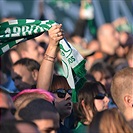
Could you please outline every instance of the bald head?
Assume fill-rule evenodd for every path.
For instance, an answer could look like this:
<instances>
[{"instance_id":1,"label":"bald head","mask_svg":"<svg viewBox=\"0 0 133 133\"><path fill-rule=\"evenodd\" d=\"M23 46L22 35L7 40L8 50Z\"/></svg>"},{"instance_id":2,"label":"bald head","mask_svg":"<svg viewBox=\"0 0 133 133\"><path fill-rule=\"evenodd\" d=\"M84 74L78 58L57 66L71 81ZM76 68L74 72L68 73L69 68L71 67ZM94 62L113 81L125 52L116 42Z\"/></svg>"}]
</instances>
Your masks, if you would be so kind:
<instances>
[{"instance_id":1,"label":"bald head","mask_svg":"<svg viewBox=\"0 0 133 133\"><path fill-rule=\"evenodd\" d=\"M102 25L99 27L99 28L97 33L99 40L100 38L99 37L105 35L108 31L110 27L111 29L113 25L109 23L107 23Z\"/></svg>"},{"instance_id":2,"label":"bald head","mask_svg":"<svg viewBox=\"0 0 133 133\"><path fill-rule=\"evenodd\" d=\"M102 51L110 55L113 55L115 53L115 49L119 46L119 35L115 28L112 24L108 23L105 23L107 24L104 24L100 27L99 28L97 34L97 35L100 45Z\"/></svg>"}]
</instances>

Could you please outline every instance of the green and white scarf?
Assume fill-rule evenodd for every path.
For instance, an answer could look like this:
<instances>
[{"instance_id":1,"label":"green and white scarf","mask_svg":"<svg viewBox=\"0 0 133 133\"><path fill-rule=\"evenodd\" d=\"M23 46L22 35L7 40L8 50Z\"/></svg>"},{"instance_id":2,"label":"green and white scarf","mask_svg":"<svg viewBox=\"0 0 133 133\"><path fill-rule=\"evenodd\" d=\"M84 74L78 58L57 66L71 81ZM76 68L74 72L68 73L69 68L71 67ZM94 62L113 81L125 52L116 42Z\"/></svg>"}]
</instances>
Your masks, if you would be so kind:
<instances>
[{"instance_id":1,"label":"green and white scarf","mask_svg":"<svg viewBox=\"0 0 133 133\"><path fill-rule=\"evenodd\" d=\"M57 24L55 21L49 20L44 21L28 19L22 19L18 20L12 20L0 24L0 56L15 45L23 41L25 41L31 39L40 35L46 31L48 31L53 25ZM78 91L83 85L86 80L85 77L84 79L86 73L85 66L85 61L83 58L75 48L64 38L65 39L60 40L59 42L60 52L61 50L63 68L68 82L70 86L73 90L72 100L73 102L77 102L77 93Z\"/></svg>"}]
</instances>

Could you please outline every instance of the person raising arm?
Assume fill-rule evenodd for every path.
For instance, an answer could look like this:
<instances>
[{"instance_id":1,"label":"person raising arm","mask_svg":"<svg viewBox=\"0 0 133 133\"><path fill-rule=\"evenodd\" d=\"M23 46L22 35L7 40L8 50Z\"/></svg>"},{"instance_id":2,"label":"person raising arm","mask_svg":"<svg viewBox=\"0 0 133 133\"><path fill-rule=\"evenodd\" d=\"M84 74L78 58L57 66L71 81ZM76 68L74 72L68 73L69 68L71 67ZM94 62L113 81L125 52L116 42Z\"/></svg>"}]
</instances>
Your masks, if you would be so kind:
<instances>
[{"instance_id":1,"label":"person raising arm","mask_svg":"<svg viewBox=\"0 0 133 133\"><path fill-rule=\"evenodd\" d=\"M41 64L41 66L39 72L37 83L37 88L41 88L47 90L49 89L52 79L53 75L54 64L56 56L57 56L58 44L61 39L63 39L64 35L62 28L62 24L59 24L52 26L48 32L49 36L49 44L44 56L43 60ZM44 79L46 80L41 80Z\"/></svg>"}]
</instances>

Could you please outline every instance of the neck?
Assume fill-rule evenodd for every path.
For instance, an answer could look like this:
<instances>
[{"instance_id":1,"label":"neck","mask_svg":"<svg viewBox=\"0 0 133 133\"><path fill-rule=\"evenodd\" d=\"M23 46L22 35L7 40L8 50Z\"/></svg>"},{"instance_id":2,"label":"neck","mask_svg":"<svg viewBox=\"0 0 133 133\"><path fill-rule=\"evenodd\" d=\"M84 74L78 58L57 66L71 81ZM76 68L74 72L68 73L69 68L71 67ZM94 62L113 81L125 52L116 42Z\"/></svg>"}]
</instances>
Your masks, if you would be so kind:
<instances>
[{"instance_id":1,"label":"neck","mask_svg":"<svg viewBox=\"0 0 133 133\"><path fill-rule=\"evenodd\" d=\"M131 110L127 111L126 111L123 113L126 119L131 125L133 128L133 107Z\"/></svg>"}]
</instances>

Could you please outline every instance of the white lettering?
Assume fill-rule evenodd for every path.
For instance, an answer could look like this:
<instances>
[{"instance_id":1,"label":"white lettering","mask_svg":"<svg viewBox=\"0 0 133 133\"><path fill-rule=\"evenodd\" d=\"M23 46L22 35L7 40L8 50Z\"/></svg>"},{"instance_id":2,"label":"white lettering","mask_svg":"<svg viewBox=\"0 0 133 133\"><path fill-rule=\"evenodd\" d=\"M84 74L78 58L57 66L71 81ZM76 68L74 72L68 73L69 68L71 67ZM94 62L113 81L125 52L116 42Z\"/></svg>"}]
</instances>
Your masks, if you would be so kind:
<instances>
[{"instance_id":1,"label":"white lettering","mask_svg":"<svg viewBox=\"0 0 133 133\"><path fill-rule=\"evenodd\" d=\"M10 27L9 29L8 27L5 31L5 35L6 33L5 37L10 37L11 31Z\"/></svg>"},{"instance_id":2,"label":"white lettering","mask_svg":"<svg viewBox=\"0 0 133 133\"><path fill-rule=\"evenodd\" d=\"M28 32L29 35L32 35L33 30L35 26L36 25L31 25L31 26Z\"/></svg>"},{"instance_id":3,"label":"white lettering","mask_svg":"<svg viewBox=\"0 0 133 133\"><path fill-rule=\"evenodd\" d=\"M33 30L34 33L43 32L44 31L42 27L38 26L37 25L34 31Z\"/></svg>"},{"instance_id":4,"label":"white lettering","mask_svg":"<svg viewBox=\"0 0 133 133\"><path fill-rule=\"evenodd\" d=\"M26 32L30 31L29 30L29 26L22 26L22 35L25 36L26 36Z\"/></svg>"},{"instance_id":5,"label":"white lettering","mask_svg":"<svg viewBox=\"0 0 133 133\"><path fill-rule=\"evenodd\" d=\"M13 27L13 34L11 34L11 37L15 37L20 36L21 28L19 27L15 27L17 26Z\"/></svg>"}]
</instances>

